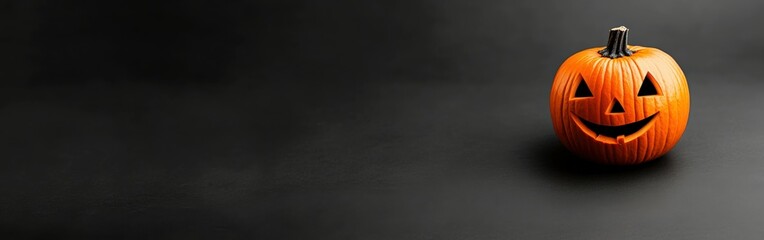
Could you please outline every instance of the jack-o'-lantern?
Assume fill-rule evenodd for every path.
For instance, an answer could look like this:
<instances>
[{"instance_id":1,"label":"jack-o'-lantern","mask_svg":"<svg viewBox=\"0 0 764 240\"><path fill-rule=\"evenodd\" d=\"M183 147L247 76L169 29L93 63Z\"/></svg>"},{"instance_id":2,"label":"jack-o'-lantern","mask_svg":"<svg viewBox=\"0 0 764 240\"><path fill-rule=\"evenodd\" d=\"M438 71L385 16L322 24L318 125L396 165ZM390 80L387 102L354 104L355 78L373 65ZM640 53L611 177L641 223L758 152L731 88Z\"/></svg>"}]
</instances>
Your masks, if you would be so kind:
<instances>
[{"instance_id":1,"label":"jack-o'-lantern","mask_svg":"<svg viewBox=\"0 0 764 240\"><path fill-rule=\"evenodd\" d=\"M583 50L569 57L560 67L554 79L550 97L550 108L553 125L556 134L566 148L578 155L587 159L606 164L637 164L655 159L665 154L675 146L685 130L690 110L690 94L684 74L673 58L659 49L647 47L627 45L628 29L622 26L611 29L607 46Z\"/></svg>"}]
</instances>

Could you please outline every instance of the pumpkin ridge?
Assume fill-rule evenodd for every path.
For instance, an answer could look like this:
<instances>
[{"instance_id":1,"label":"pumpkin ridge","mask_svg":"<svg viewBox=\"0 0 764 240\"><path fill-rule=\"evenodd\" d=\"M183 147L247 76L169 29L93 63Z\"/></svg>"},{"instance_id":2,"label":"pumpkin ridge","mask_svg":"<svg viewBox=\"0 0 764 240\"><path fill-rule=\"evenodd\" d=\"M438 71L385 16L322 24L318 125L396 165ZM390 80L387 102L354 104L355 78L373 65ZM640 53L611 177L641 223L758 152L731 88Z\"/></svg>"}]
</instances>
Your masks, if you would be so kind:
<instances>
[{"instance_id":1,"label":"pumpkin ridge","mask_svg":"<svg viewBox=\"0 0 764 240\"><path fill-rule=\"evenodd\" d=\"M642 69L637 62L635 58L626 58L629 62L630 69L636 68L636 74L632 73L632 82L634 82L634 76L637 76L636 79L642 78ZM636 150L637 155L636 159L643 159L647 158L648 150L647 148L640 148ZM636 107L638 103L636 96L638 94L634 93L633 102L635 107L633 115L635 119L638 118ZM636 140L638 145L643 144L649 144L649 140L643 140L642 138L638 138L634 140ZM632 90L636 88L635 86L632 86ZM644 108L642 111L644 116Z\"/></svg>"},{"instance_id":2,"label":"pumpkin ridge","mask_svg":"<svg viewBox=\"0 0 764 240\"><path fill-rule=\"evenodd\" d=\"M683 73L674 59L664 52L663 54L659 54L662 58L669 66L675 78L673 79L684 79L686 80L677 82L682 85L687 89L689 89L687 85L686 79ZM678 128L672 131L668 131L667 141L664 145L664 147L669 148L673 147L677 143L674 143L669 146L668 139L674 135L678 135L677 139L682 135L686 127L686 126ZM674 112L670 112L672 117L681 118L683 116L677 116L680 114L674 114ZM690 97L686 95L687 101L687 105L688 103L687 109L689 109ZM679 95L684 95L684 93L680 92ZM670 107L669 103L666 107ZM689 110L688 114L687 118L689 118ZM676 90L675 88L671 90Z\"/></svg>"}]
</instances>

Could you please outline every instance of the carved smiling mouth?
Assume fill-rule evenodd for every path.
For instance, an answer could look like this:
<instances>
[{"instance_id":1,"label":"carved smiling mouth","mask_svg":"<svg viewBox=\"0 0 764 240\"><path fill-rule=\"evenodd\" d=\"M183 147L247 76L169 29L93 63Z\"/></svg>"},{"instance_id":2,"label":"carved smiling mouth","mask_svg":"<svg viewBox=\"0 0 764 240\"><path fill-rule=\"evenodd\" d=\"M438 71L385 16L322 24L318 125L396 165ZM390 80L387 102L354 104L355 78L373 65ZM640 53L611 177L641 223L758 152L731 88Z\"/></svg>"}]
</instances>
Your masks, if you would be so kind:
<instances>
[{"instance_id":1,"label":"carved smiling mouth","mask_svg":"<svg viewBox=\"0 0 764 240\"><path fill-rule=\"evenodd\" d=\"M597 124L586 120L580 117L575 114L571 114L574 121L586 134L595 139L602 142L612 144L622 144L630 141L640 136L650 128L654 122L654 120L658 113L654 114L638 121L622 125L609 126Z\"/></svg>"}]
</instances>

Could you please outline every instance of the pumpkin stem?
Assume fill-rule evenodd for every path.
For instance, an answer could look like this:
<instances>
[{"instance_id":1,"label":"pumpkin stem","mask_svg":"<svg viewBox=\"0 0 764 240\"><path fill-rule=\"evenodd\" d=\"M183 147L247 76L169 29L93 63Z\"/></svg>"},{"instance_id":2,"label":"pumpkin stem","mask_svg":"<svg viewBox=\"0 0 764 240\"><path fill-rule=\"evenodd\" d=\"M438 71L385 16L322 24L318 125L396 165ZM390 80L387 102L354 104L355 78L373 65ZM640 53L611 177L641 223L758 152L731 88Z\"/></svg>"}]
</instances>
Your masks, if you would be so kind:
<instances>
[{"instance_id":1,"label":"pumpkin stem","mask_svg":"<svg viewBox=\"0 0 764 240\"><path fill-rule=\"evenodd\" d=\"M607 57L612 59L626 56L630 56L634 53L627 47L628 37L628 28L621 26L620 27L612 28L609 33L609 37L607 45L604 49L598 51L603 57Z\"/></svg>"}]
</instances>

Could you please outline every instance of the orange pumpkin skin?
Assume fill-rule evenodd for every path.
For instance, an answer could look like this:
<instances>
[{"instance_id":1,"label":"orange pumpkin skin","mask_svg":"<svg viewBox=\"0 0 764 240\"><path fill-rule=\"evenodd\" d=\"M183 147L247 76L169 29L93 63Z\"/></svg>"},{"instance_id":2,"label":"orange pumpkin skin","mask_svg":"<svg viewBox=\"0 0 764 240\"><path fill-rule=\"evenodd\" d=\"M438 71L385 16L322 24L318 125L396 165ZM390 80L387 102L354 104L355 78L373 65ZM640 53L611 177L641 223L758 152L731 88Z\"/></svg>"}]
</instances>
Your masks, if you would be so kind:
<instances>
[{"instance_id":1,"label":"orange pumpkin skin","mask_svg":"<svg viewBox=\"0 0 764 240\"><path fill-rule=\"evenodd\" d=\"M625 165L641 163L655 159L665 154L674 147L681 137L686 127L690 109L690 94L684 74L676 62L667 54L659 49L639 46L627 46L624 39L622 45L634 53L629 56L612 58L602 55L603 47L586 49L571 56L561 65L555 76L550 96L550 108L553 126L556 134L564 146L579 156L599 163ZM651 95L642 95L641 86L648 81L652 81L656 91ZM583 81L588 88L591 96L584 90L579 90L579 86Z\"/></svg>"}]
</instances>

